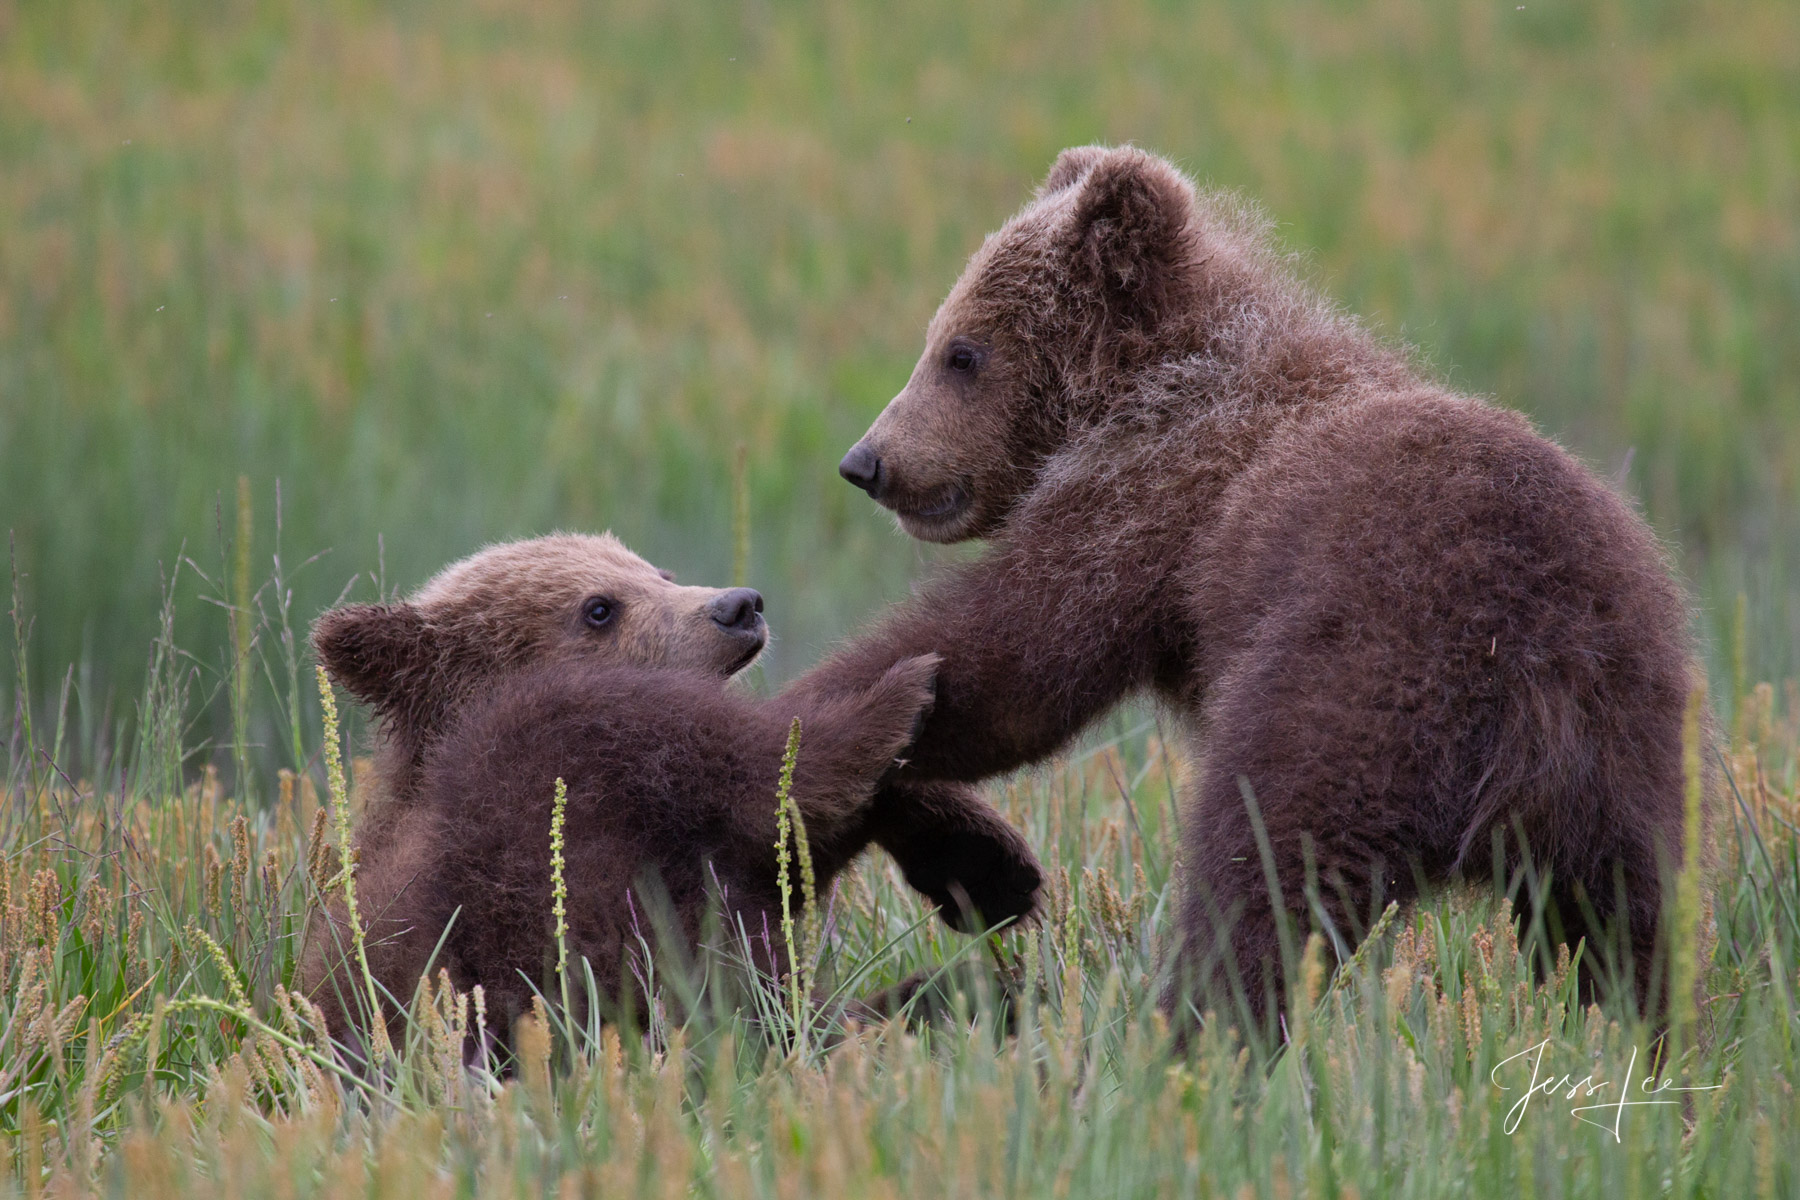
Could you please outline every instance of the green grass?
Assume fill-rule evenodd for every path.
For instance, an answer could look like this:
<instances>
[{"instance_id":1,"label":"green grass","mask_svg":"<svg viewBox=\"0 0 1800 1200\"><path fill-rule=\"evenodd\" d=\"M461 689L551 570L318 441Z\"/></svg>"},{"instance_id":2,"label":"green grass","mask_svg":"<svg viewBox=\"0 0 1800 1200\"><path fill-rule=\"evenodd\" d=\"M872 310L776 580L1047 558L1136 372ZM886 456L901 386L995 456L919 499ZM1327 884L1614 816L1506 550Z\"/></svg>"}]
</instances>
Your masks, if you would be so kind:
<instances>
[{"instance_id":1,"label":"green grass","mask_svg":"<svg viewBox=\"0 0 1800 1200\"><path fill-rule=\"evenodd\" d=\"M1795 837L1800 581L1800 14L1785 0L1697 3L950 4L713 6L0 3L0 527L14 536L19 645L0 691L10 722L0 826L0 1189L159 1194L860 1194L1794 1195L1800 1126L1800 866ZM1511 1133L1494 1066L1548 1037L1545 1070L1618 1079L1642 1030L1524 979L1505 926L1484 896L1433 897L1329 982L1312 959L1281 1055L1242 1051L1220 1030L1172 1057L1152 1001L1172 906L1174 762L1140 716L1124 714L1084 753L994 791L1056 873L1050 913L997 948L941 932L877 857L843 880L820 938L819 980L873 988L948 963L966 1020L793 1039L792 994L659 1022L650 1038L562 1032L507 1085L446 1061L445 999L373 1094L320 1068L313 1034L281 1004L296 937L336 859L319 837L320 723L301 640L310 618L340 595L405 589L490 537L604 526L695 583L744 576L770 598L772 679L792 676L935 557L905 540L831 468L909 371L924 322L978 240L1018 205L1065 144L1133 139L1264 203L1323 285L1462 386L1523 409L1638 496L1693 584L1742 800L1725 830L1696 1050L1665 1077L1723 1088L1625 1115L1621 1141L1543 1097ZM1007 1034L992 989L996 955L1027 1002Z\"/></svg>"}]
</instances>

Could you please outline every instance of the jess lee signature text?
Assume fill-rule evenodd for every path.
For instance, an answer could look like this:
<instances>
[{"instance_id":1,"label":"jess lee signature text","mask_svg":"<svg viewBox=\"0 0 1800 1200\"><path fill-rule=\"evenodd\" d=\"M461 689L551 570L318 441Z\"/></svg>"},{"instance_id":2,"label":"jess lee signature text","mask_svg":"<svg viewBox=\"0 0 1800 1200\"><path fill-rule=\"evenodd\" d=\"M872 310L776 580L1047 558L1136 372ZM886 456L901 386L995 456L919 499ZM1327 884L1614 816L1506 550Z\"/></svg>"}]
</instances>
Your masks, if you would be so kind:
<instances>
[{"instance_id":1,"label":"jess lee signature text","mask_svg":"<svg viewBox=\"0 0 1800 1200\"><path fill-rule=\"evenodd\" d=\"M1630 1090L1634 1076L1638 1051L1633 1048L1624 1078L1616 1093L1608 1091L1614 1086L1613 1081L1596 1079L1592 1073L1578 1080L1568 1074L1557 1077L1546 1077L1541 1069L1549 1038L1497 1063L1490 1075L1491 1084L1502 1090L1514 1090L1514 1085L1501 1082L1502 1070L1517 1062L1516 1072L1522 1072L1525 1059L1530 1062L1530 1080L1523 1095L1508 1111L1503 1131L1509 1135L1515 1132L1534 1098L1561 1093L1563 1099L1591 1099L1604 1093L1608 1098L1600 1102L1573 1107L1569 1111L1576 1119L1609 1131L1618 1142L1626 1108L1675 1105L1681 1101L1671 1098L1632 1099ZM1641 1095L1657 1097L1666 1093L1716 1090L1724 1085L1677 1087L1668 1078L1660 1081L1647 1074L1638 1081Z\"/></svg>"}]
</instances>

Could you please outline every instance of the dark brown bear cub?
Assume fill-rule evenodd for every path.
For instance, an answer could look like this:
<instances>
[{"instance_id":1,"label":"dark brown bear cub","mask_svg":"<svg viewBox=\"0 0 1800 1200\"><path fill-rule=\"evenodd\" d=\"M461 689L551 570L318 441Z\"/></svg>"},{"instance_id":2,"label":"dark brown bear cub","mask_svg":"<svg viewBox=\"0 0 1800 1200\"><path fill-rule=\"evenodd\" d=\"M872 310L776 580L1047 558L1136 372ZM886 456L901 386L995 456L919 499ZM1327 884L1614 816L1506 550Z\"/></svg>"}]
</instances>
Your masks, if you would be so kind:
<instances>
[{"instance_id":1,"label":"dark brown bear cub","mask_svg":"<svg viewBox=\"0 0 1800 1200\"><path fill-rule=\"evenodd\" d=\"M1284 909L1303 926L1318 913L1347 947L1385 900L1412 897L1420 881L1489 873L1497 843L1510 870L1528 846L1566 938L1587 937L1587 965L1656 1004L1664 879L1683 851L1683 712L1701 676L1692 659L1686 604L1654 537L1629 503L1518 415L1442 388L1296 279L1259 216L1231 197L1202 193L1168 162L1131 148L1065 151L1032 202L982 245L932 321L911 379L839 467L920 539L991 539L986 556L945 574L795 685L795 696L858 686L909 655L940 653L937 701L897 779L975 780L1049 756L1126 695L1149 691L1184 716L1199 768L1184 800L1184 908L1172 998L1270 1013L1281 988L1277 909L1259 843L1266 845ZM1318 906L1305 904L1309 871L1316 871Z\"/></svg>"},{"instance_id":2,"label":"dark brown bear cub","mask_svg":"<svg viewBox=\"0 0 1800 1200\"><path fill-rule=\"evenodd\" d=\"M548 906L549 805L554 777L568 782L571 948L590 955L602 987L613 987L629 888L650 878L673 899L680 922L697 929L705 884L717 881L734 909L759 920L773 863L775 772L790 717L807 722L797 789L822 874L836 872L875 837L892 832L910 882L941 903L963 900L993 921L1030 913L1040 873L1023 840L973 791L954 783L911 787L884 806L870 802L875 781L892 762L929 698L929 661L904 666L842 702L758 702L725 690L725 679L753 660L767 638L759 597L748 589L683 588L610 537L558 535L495 546L453 565L404 603L350 606L324 614L313 633L320 659L336 681L376 709L377 791L358 833L357 884L372 973L394 999L384 1005L396 1021L452 914L460 908L444 961L463 986L481 982L498 1003L502 1034L526 986L514 966L540 984ZM344 1008L362 1009L341 900L303 948L300 982L324 1007L334 1032L348 1032Z\"/></svg>"}]
</instances>

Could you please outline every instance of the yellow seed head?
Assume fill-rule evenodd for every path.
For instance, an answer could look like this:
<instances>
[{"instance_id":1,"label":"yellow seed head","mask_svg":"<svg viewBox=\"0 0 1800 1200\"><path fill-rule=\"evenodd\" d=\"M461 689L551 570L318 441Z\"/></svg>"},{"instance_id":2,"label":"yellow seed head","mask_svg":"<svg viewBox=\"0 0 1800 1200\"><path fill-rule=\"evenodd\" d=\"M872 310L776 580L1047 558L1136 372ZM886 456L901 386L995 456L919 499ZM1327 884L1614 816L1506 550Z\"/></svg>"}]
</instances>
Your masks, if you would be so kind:
<instances>
[{"instance_id":1,"label":"yellow seed head","mask_svg":"<svg viewBox=\"0 0 1800 1200\"><path fill-rule=\"evenodd\" d=\"M246 817L240 813L230 821L229 830L233 847L231 880L237 902L241 905L247 901L251 874L251 840Z\"/></svg>"},{"instance_id":2,"label":"yellow seed head","mask_svg":"<svg viewBox=\"0 0 1800 1200\"><path fill-rule=\"evenodd\" d=\"M337 830L346 910L356 957L367 991L371 1029L378 1053L391 1059L392 1053L378 990L368 963L365 941L357 904L354 873L354 861L348 799L342 763L339 726L334 694L327 674L322 666L316 669L321 698L324 733L324 751L330 802Z\"/></svg>"},{"instance_id":3,"label":"yellow seed head","mask_svg":"<svg viewBox=\"0 0 1800 1200\"><path fill-rule=\"evenodd\" d=\"M564 876L565 862L563 854L564 844L563 832L567 800L567 788L564 779L560 776L555 779L550 835L551 856L552 905L557 956L557 975L565 1021L570 1019L571 1010L569 985L567 976L566 903L567 892Z\"/></svg>"}]
</instances>

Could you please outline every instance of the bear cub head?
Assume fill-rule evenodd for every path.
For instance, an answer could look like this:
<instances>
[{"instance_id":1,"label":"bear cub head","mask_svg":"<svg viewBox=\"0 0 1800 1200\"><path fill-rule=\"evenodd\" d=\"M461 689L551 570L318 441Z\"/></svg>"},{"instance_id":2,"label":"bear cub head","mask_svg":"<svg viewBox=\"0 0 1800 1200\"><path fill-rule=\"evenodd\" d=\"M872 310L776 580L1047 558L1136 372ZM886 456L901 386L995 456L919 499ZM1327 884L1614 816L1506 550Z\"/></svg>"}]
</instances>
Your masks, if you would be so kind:
<instances>
[{"instance_id":1,"label":"bear cub head","mask_svg":"<svg viewBox=\"0 0 1800 1200\"><path fill-rule=\"evenodd\" d=\"M1105 406L1105 391L1129 375L1129 368L1162 356L1163 340L1187 336L1181 323L1164 319L1183 310L1185 294L1193 288L1202 215L1192 184L1165 161L1135 149L1087 146L1063 151L1032 202L984 242L934 316L912 376L840 464L841 475L894 513L907 534L926 541L954 542L993 534L1033 483L1040 465ZM1222 244L1231 230L1206 231L1208 248Z\"/></svg>"},{"instance_id":2,"label":"bear cub head","mask_svg":"<svg viewBox=\"0 0 1800 1200\"><path fill-rule=\"evenodd\" d=\"M560 663L688 669L727 678L751 664L768 642L761 595L749 588L685 587L608 535L555 534L495 545L450 565L404 602L348 605L322 614L312 634L317 657L334 679L377 714L386 748L411 762L440 731L459 703L505 676Z\"/></svg>"}]
</instances>

